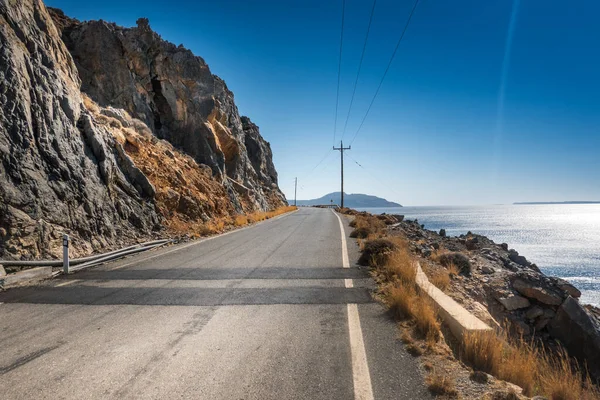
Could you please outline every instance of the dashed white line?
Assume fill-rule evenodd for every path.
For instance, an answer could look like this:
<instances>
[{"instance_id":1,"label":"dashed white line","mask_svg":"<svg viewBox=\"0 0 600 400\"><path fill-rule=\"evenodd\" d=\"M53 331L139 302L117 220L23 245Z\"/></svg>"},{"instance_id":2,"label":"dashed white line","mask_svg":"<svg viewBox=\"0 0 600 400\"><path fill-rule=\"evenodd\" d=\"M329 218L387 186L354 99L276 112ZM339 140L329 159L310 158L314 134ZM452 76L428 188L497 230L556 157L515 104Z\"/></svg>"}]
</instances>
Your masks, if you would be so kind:
<instances>
[{"instance_id":1,"label":"dashed white line","mask_svg":"<svg viewBox=\"0 0 600 400\"><path fill-rule=\"evenodd\" d=\"M355 400L374 400L370 375L362 331L361 329L359 313L357 304L352 303L347 305L349 336L351 352L354 392L354 396ZM342 258L343 268L349 268L349 262L344 227L340 216L332 210L333 214L338 218L341 233L342 251ZM353 279L344 279L345 288L353 288Z\"/></svg>"}]
</instances>

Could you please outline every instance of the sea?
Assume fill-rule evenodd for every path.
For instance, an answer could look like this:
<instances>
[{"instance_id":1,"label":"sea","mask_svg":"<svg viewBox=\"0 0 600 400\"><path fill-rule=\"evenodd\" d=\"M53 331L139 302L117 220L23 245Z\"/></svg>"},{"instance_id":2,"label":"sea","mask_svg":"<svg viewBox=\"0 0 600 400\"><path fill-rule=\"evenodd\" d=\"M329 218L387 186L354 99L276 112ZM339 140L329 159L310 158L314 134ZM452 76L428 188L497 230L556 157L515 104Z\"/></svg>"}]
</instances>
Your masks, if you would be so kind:
<instances>
[{"instance_id":1,"label":"sea","mask_svg":"<svg viewBox=\"0 0 600 400\"><path fill-rule=\"evenodd\" d=\"M364 208L359 210L377 214L385 213L403 215L408 219L416 219L428 229L438 231L443 228L449 236L456 236L469 232L484 235L498 243L506 243L536 265L547 275L561 277L575 285L582 293L580 302L600 307L600 204L555 204L551 205L519 205L420 207L382 208Z\"/></svg>"}]
</instances>

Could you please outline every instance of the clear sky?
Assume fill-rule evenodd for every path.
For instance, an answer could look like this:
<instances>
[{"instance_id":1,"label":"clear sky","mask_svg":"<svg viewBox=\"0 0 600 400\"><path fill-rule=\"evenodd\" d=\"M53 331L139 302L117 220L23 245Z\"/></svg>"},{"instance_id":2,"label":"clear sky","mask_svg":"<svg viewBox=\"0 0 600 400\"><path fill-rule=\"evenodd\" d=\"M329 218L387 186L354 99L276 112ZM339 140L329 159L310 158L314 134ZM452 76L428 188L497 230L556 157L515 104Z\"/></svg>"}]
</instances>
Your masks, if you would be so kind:
<instances>
[{"instance_id":1,"label":"clear sky","mask_svg":"<svg viewBox=\"0 0 600 400\"><path fill-rule=\"evenodd\" d=\"M379 93L345 160L345 192L374 194L407 205L462 205L508 203L523 201L600 200L600 23L600 2L589 0L560 1L556 0L459 0L455 1L421 0ZM168 40L185 46L205 59L213 73L223 78L234 93L241 114L250 116L272 146L281 189L293 199L294 177L299 179L298 198L315 198L339 189L339 152L330 151L333 144L342 6L342 0L197 0L46 0L47 5L62 8L66 14L82 20L102 19L133 27L138 17L149 17L152 28ZM343 138L345 147L351 142L371 100L414 3L406 0L377 0L354 102ZM346 0L336 147L342 136L373 2L369 0Z\"/></svg>"}]
</instances>

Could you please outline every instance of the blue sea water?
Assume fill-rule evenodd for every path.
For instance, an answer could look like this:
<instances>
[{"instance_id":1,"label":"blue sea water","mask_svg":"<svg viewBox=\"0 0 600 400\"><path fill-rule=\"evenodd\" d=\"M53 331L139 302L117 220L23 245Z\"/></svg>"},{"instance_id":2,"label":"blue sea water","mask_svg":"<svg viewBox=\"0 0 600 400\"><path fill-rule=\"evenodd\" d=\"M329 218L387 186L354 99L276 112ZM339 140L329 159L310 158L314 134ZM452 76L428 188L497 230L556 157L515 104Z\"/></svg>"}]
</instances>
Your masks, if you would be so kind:
<instances>
[{"instance_id":1,"label":"blue sea water","mask_svg":"<svg viewBox=\"0 0 600 400\"><path fill-rule=\"evenodd\" d=\"M413 207L391 208L369 208L361 209L376 214L387 213L402 214L408 219L416 219L428 229L437 231L443 227L449 235L454 236L471 232L486 236L498 243L506 243L539 267L547 275L556 276L567 279L582 291L581 302L600 306L600 204L561 205L509 205L458 207Z\"/></svg>"}]
</instances>

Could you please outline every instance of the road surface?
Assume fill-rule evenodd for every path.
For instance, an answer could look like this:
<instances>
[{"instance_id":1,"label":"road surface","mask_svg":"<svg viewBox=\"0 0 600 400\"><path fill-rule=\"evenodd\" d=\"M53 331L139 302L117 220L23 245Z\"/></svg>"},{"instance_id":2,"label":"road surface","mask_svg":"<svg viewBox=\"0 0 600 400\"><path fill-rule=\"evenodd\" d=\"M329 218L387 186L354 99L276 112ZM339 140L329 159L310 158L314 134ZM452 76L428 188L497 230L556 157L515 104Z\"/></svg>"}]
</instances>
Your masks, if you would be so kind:
<instances>
[{"instance_id":1,"label":"road surface","mask_svg":"<svg viewBox=\"0 0 600 400\"><path fill-rule=\"evenodd\" d=\"M50 281L36 287L13 289L0 294L0 390L2 399L104 399L113 398L174 399L410 399L429 398L416 360L407 354L397 337L397 329L381 305L373 301L370 294L373 284L366 271L357 267L358 249L353 239L347 239L347 221L330 210L307 208L264 223L204 241L179 245L147 253Z\"/></svg>"}]
</instances>

